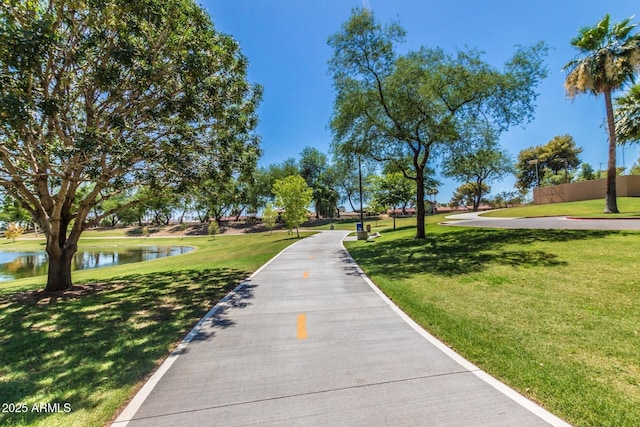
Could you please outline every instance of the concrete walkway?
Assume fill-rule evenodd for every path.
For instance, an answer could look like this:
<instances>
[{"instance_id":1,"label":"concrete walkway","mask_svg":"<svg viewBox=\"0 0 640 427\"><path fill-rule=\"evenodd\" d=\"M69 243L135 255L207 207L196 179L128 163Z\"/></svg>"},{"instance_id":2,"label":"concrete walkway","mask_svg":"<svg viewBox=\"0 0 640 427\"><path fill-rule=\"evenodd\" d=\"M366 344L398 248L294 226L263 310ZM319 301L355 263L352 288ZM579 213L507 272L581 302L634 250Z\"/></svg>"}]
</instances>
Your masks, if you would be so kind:
<instances>
[{"instance_id":1,"label":"concrete walkway","mask_svg":"<svg viewBox=\"0 0 640 427\"><path fill-rule=\"evenodd\" d=\"M336 425L377 426L388 425L471 426L520 426L567 425L559 419L487 375L432 337L405 316L367 280L340 243L347 232L332 231L321 233L295 243L273 259L208 314L156 373L121 414L113 426L188 426L285 425L289 426Z\"/></svg>"},{"instance_id":2,"label":"concrete walkway","mask_svg":"<svg viewBox=\"0 0 640 427\"><path fill-rule=\"evenodd\" d=\"M455 214L445 217L446 221L441 224L445 225L500 228L515 229L561 229L584 230L640 230L640 219L573 219L565 216L530 218L501 218L482 216L483 212L469 212L462 214Z\"/></svg>"}]
</instances>

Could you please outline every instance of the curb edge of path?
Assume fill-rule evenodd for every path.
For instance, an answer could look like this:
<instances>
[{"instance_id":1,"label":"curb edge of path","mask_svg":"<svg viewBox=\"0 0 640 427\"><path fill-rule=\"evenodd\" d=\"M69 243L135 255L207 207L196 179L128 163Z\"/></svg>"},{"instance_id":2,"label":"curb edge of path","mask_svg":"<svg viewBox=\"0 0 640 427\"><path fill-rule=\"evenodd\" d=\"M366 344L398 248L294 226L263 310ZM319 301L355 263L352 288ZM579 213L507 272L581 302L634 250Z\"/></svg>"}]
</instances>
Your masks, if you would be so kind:
<instances>
[{"instance_id":1,"label":"curb edge of path","mask_svg":"<svg viewBox=\"0 0 640 427\"><path fill-rule=\"evenodd\" d=\"M374 284L351 255L344 245L344 237L340 242L343 249L355 266L359 275L386 304L406 323L424 338L449 357L464 368L495 389L531 412L546 422L557 427L571 427L571 425L534 402L485 372L457 353L437 338L424 329L404 312Z\"/></svg>"},{"instance_id":2,"label":"curb edge of path","mask_svg":"<svg viewBox=\"0 0 640 427\"><path fill-rule=\"evenodd\" d=\"M145 382L142 387L129 402L111 425L111 427L126 427L156 386L187 346L194 338L199 333L200 329L205 322L227 307L226 303L241 291L246 284L251 279L275 260L279 255L305 239L301 239L284 248L239 284L203 316L156 370Z\"/></svg>"}]
</instances>

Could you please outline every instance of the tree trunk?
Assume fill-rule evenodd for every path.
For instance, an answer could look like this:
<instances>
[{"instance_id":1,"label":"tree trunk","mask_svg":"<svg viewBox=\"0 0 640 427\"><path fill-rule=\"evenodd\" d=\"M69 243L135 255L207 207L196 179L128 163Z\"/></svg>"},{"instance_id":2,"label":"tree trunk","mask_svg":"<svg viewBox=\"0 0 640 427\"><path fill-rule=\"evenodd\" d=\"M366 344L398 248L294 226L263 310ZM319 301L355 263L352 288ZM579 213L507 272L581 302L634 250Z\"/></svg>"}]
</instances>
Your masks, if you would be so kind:
<instances>
[{"instance_id":1,"label":"tree trunk","mask_svg":"<svg viewBox=\"0 0 640 427\"><path fill-rule=\"evenodd\" d=\"M235 222L238 222L243 211L245 210L246 206L243 206L238 212L235 218Z\"/></svg>"},{"instance_id":2,"label":"tree trunk","mask_svg":"<svg viewBox=\"0 0 640 427\"><path fill-rule=\"evenodd\" d=\"M71 264L74 256L77 251L77 244L68 245L68 244L58 250L53 250L47 249L49 265L47 283L45 290L49 292L66 290L72 286L71 273Z\"/></svg>"},{"instance_id":3,"label":"tree trunk","mask_svg":"<svg viewBox=\"0 0 640 427\"><path fill-rule=\"evenodd\" d=\"M425 195L424 180L424 168L416 168L416 182L417 186L416 205L416 222L417 230L415 238L418 239L422 239L426 238L425 227L425 203L424 199Z\"/></svg>"},{"instance_id":4,"label":"tree trunk","mask_svg":"<svg viewBox=\"0 0 640 427\"><path fill-rule=\"evenodd\" d=\"M352 200L352 196L350 192L347 192L347 198L349 203L353 213L354 212L356 211L356 210Z\"/></svg>"},{"instance_id":5,"label":"tree trunk","mask_svg":"<svg viewBox=\"0 0 640 427\"><path fill-rule=\"evenodd\" d=\"M396 208L397 207L393 206L392 217L393 215L393 229L396 230Z\"/></svg>"},{"instance_id":6,"label":"tree trunk","mask_svg":"<svg viewBox=\"0 0 640 427\"><path fill-rule=\"evenodd\" d=\"M608 162L606 188L606 200L604 213L618 213L617 203L616 180L616 145L615 124L611 96L611 90L604 91L606 110L609 137Z\"/></svg>"},{"instance_id":7,"label":"tree trunk","mask_svg":"<svg viewBox=\"0 0 640 427\"><path fill-rule=\"evenodd\" d=\"M479 211L479 206L481 201L482 193L482 182L476 182L476 193L473 202L473 209L474 213Z\"/></svg>"},{"instance_id":8,"label":"tree trunk","mask_svg":"<svg viewBox=\"0 0 640 427\"><path fill-rule=\"evenodd\" d=\"M69 214L70 202L65 201L61 214L59 219L50 222L46 232L46 249L49 262L47 284L44 291L62 291L72 287L71 272L71 266L73 258L78 249L77 244L83 229L82 227L87 215L88 209L79 209L74 218ZM67 231L72 219L76 220L71 231L67 236Z\"/></svg>"}]
</instances>

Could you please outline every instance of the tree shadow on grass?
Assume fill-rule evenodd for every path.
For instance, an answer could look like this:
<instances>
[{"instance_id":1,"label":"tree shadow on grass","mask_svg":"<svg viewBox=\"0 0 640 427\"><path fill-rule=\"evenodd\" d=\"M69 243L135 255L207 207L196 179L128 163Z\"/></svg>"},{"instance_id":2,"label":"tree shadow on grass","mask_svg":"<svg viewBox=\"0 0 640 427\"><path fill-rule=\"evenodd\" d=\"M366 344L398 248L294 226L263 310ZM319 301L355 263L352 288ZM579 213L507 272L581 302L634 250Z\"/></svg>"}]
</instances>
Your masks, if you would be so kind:
<instances>
[{"instance_id":1,"label":"tree shadow on grass","mask_svg":"<svg viewBox=\"0 0 640 427\"><path fill-rule=\"evenodd\" d=\"M461 275L484 270L488 265L502 265L512 267L553 267L567 265L555 254L527 247L534 242L565 242L571 240L596 239L604 238L612 233L607 231L577 230L519 230L483 229L460 228L443 233L428 234L426 239L410 239L376 240L375 243L350 248L351 255L372 275L380 274L387 275L391 274L395 277L406 278L419 273L428 273L444 276ZM513 249L504 247L508 245L515 245Z\"/></svg>"},{"instance_id":2,"label":"tree shadow on grass","mask_svg":"<svg viewBox=\"0 0 640 427\"><path fill-rule=\"evenodd\" d=\"M132 386L147 376L199 319L227 293L248 276L247 272L233 269L215 268L202 271L191 270L122 276L106 282L81 285L71 292L58 295L14 295L0 298L0 375L0 394L6 402L69 402L74 411L82 409L90 412L101 404L103 392ZM49 414L29 411L25 413L0 413L0 426L44 421ZM223 328L232 327L233 323L222 314L214 320L206 335L197 339L209 339L217 327ZM252 298L252 290L246 289L242 295L243 300ZM233 308L243 308L238 300Z\"/></svg>"}]
</instances>

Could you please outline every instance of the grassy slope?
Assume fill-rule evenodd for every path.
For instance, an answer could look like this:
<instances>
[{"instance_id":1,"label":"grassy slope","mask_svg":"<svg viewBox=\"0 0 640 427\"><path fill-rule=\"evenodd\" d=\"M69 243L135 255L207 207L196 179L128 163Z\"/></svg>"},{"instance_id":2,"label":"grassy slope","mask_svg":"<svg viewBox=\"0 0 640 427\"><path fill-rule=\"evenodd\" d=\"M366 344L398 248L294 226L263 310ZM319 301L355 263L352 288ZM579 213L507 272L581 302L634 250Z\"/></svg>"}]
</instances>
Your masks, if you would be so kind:
<instances>
[{"instance_id":1,"label":"grassy slope","mask_svg":"<svg viewBox=\"0 0 640 427\"><path fill-rule=\"evenodd\" d=\"M38 304L15 301L15 292L41 288L44 282L43 278L17 280L0 286L0 394L2 402L28 404L29 412L16 414L0 413L0 425L85 426L104 425L129 398L141 380L153 370L202 315L239 282L285 247L297 240L283 233L217 237L215 241L207 238L100 240L84 239L80 244L175 244L194 245L198 250L184 255L122 266L76 272L74 276L74 283L90 283L96 288L94 293L79 298L69 294L63 297L42 300ZM32 404L55 403L71 403L72 413L46 414L31 411ZM39 240L0 244L0 250L41 248Z\"/></svg>"},{"instance_id":2,"label":"grassy slope","mask_svg":"<svg viewBox=\"0 0 640 427\"><path fill-rule=\"evenodd\" d=\"M569 216L610 218L615 217L640 217L640 198L621 198L618 198L618 207L621 213L612 215L610 214L606 215L602 213L604 208L604 200L599 199L573 202L526 206L500 210L483 214L492 217L526 217L549 216Z\"/></svg>"},{"instance_id":3,"label":"grassy slope","mask_svg":"<svg viewBox=\"0 0 640 427\"><path fill-rule=\"evenodd\" d=\"M637 263L637 254L640 247L640 233L623 232L476 229L438 226L430 223L426 241L415 241L413 227L385 233L373 243L349 242L348 249L377 285L414 319L477 365L576 425L640 425L640 326L640 310L636 307L640 297L640 268Z\"/></svg>"}]
</instances>

